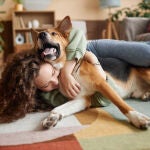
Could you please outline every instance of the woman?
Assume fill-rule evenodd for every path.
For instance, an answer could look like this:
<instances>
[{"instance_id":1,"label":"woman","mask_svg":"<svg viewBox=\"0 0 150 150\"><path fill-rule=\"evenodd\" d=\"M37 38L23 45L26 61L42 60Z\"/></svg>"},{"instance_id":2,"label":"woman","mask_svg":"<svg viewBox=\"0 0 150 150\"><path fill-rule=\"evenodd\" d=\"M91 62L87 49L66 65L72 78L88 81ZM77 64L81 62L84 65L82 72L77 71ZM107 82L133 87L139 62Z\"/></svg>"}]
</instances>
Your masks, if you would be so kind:
<instances>
[{"instance_id":1,"label":"woman","mask_svg":"<svg viewBox=\"0 0 150 150\"><path fill-rule=\"evenodd\" d=\"M78 94L80 90L80 86L77 82L72 76L71 74L77 60L81 59L87 53L86 49L91 52L95 54L102 66L113 63L118 62L119 60L130 64L135 66L148 67L150 66L150 42L145 43L143 42L131 42L115 40L110 40L106 39L100 40L92 40L87 43L84 33L81 30L73 28L70 33L69 36L69 41L70 41L66 49L67 57L67 62L64 67L61 71L63 73L59 74L61 75L60 81L63 88L63 94L67 96L67 97L74 98ZM97 67L104 78L106 78L104 73L102 69L99 67Z\"/></svg>"},{"instance_id":2,"label":"woman","mask_svg":"<svg viewBox=\"0 0 150 150\"><path fill-rule=\"evenodd\" d=\"M91 51L98 57L99 61L104 68L105 70L105 63L108 63L108 65L118 62L124 63L125 62L126 64L129 63L135 66L145 67L149 67L150 65L150 46L148 43L130 42L114 40L93 40L88 42L87 46L87 50ZM46 78L43 72L45 71L41 71L41 73L39 77L37 82L37 86L42 92L38 91L39 99L42 99L54 107L55 107L66 102L66 98L67 96L68 97L72 99L77 96L77 94L81 91L77 88L81 85L78 85L76 89L74 85L71 83L68 84L68 82L72 82L72 80L68 80L68 75L68 71L65 72L65 71L61 74L60 75L61 84L63 84L64 91L66 92L65 95L66 97L59 95L60 94L58 90L53 90L52 92L48 92L47 88L51 88L51 85ZM93 102L93 106L106 106L110 103L103 97L102 98L100 93L96 93L93 97L94 101ZM101 75L105 78L106 78L105 74L102 70L100 65L96 66L99 71L100 69ZM43 86L39 85L38 84L39 80L42 80L45 84L46 85L41 88ZM92 56L93 60L90 60L92 63L97 62L97 58L94 58L94 56ZM88 53L86 51L85 57L86 55L88 60L92 57L88 57ZM113 70L119 72L121 71L119 70L115 69ZM62 101L58 101L55 99L58 99ZM110 63L109 61L110 57L111 59ZM67 75L63 75L66 73Z\"/></svg>"},{"instance_id":3,"label":"woman","mask_svg":"<svg viewBox=\"0 0 150 150\"><path fill-rule=\"evenodd\" d=\"M58 77L60 73L60 71L53 68L50 64L41 62L36 52L34 51L27 51L29 52L24 52L16 54L8 61L6 66L2 74L2 77L0 81L0 92L1 90L0 99L0 122L9 122L25 116L26 113L36 111L43 109L46 110L64 103L69 99L64 96L57 90L59 85L58 82ZM49 105L43 100L41 96L40 97L42 99L39 99L39 93L41 93L39 90L37 93L37 89L39 89L46 92L51 94L51 99L50 97L51 103L49 103ZM91 59L92 63L95 63L95 57L97 63L97 59L94 55L94 59Z\"/></svg>"},{"instance_id":4,"label":"woman","mask_svg":"<svg viewBox=\"0 0 150 150\"><path fill-rule=\"evenodd\" d=\"M52 92L49 92L37 92L37 87L42 90L46 85L37 85L37 77L41 74L40 70L43 63L40 61L36 53L31 51L32 52L25 52L18 54L17 54L8 62L2 75L2 79L0 81L0 92L1 90L0 99L0 122L9 122L25 116L26 113L30 112L37 111L40 109L50 108L51 104L54 107L64 103L69 99L62 95L61 95L57 89L58 85L58 80L57 78L59 74L56 70L52 71L51 74L50 79L45 83L49 85L47 86L51 86L54 88L47 90ZM149 64L150 50L146 48L146 49L143 48L142 52L143 50L142 57L138 55L138 59L135 57L134 60L133 65L149 66ZM104 100L97 101L100 105L105 106L109 103ZM132 59L126 59L126 57L123 57L119 58L119 56L116 58L123 59L130 64L130 60L132 61ZM48 106L43 99L49 101L49 97L51 101ZM143 59L143 56L146 56L144 60L145 61L144 63L138 60L139 59ZM49 64L47 64L46 68L53 70ZM54 76L55 82L48 82L51 81L53 76ZM91 45L95 43L95 41L94 41L89 43ZM80 91L75 90L75 94L76 94ZM89 47L88 45L88 50L93 50ZM110 50L113 54L114 49ZM138 53L140 51L138 50L134 50ZM128 55L124 52L124 56ZM135 54L134 52L132 56L133 58ZM40 93L40 98L42 99L39 99L39 93ZM94 45L92 46L94 47L96 51L96 49ZM97 49L98 52L100 50L98 49ZM112 55L110 54L109 58ZM143 46L147 46L146 44ZM98 40L96 43L99 42ZM95 96L98 97L99 99L99 96ZM53 83L53 85L50 84ZM99 53L102 54L104 53Z\"/></svg>"}]
</instances>

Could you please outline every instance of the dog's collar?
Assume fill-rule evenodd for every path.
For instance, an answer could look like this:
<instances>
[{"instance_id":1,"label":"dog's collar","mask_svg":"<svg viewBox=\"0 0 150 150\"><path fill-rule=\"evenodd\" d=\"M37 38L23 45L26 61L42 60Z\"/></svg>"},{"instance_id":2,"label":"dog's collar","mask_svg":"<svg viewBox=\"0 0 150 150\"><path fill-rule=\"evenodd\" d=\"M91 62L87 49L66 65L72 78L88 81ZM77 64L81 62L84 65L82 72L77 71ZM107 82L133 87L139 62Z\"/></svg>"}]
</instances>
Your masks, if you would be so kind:
<instances>
[{"instance_id":1,"label":"dog's collar","mask_svg":"<svg viewBox=\"0 0 150 150\"><path fill-rule=\"evenodd\" d=\"M100 62L96 62L98 63L92 63L92 65L101 65ZM108 80L108 76L106 74L106 83Z\"/></svg>"},{"instance_id":2,"label":"dog's collar","mask_svg":"<svg viewBox=\"0 0 150 150\"><path fill-rule=\"evenodd\" d=\"M108 76L106 74L106 82L108 82Z\"/></svg>"},{"instance_id":3,"label":"dog's collar","mask_svg":"<svg viewBox=\"0 0 150 150\"><path fill-rule=\"evenodd\" d=\"M93 65L101 65L100 62L96 62L98 63L90 63Z\"/></svg>"}]
</instances>

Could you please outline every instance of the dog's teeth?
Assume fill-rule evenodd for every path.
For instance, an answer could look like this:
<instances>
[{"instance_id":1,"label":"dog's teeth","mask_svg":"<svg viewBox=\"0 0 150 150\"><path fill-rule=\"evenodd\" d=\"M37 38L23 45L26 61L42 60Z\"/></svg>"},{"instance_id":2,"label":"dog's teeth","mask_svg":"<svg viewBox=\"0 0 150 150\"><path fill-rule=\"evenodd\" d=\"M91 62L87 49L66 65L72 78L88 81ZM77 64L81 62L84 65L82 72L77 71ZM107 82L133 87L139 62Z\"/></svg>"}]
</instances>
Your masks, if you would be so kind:
<instances>
[{"instance_id":1,"label":"dog's teeth","mask_svg":"<svg viewBox=\"0 0 150 150\"><path fill-rule=\"evenodd\" d=\"M52 61L56 59L56 56L53 56L51 60L52 60Z\"/></svg>"},{"instance_id":2,"label":"dog's teeth","mask_svg":"<svg viewBox=\"0 0 150 150\"><path fill-rule=\"evenodd\" d=\"M50 48L50 49L52 53L56 53L56 49L54 48Z\"/></svg>"},{"instance_id":3,"label":"dog's teeth","mask_svg":"<svg viewBox=\"0 0 150 150\"><path fill-rule=\"evenodd\" d=\"M46 48L44 51L44 55L48 55L49 54L53 55L56 54L57 50L54 48Z\"/></svg>"},{"instance_id":4,"label":"dog's teeth","mask_svg":"<svg viewBox=\"0 0 150 150\"><path fill-rule=\"evenodd\" d=\"M57 53L56 52L56 49L54 48L53 47L53 52Z\"/></svg>"},{"instance_id":5,"label":"dog's teeth","mask_svg":"<svg viewBox=\"0 0 150 150\"><path fill-rule=\"evenodd\" d=\"M43 55L51 54L50 48L46 48L43 53L45 54Z\"/></svg>"}]
</instances>

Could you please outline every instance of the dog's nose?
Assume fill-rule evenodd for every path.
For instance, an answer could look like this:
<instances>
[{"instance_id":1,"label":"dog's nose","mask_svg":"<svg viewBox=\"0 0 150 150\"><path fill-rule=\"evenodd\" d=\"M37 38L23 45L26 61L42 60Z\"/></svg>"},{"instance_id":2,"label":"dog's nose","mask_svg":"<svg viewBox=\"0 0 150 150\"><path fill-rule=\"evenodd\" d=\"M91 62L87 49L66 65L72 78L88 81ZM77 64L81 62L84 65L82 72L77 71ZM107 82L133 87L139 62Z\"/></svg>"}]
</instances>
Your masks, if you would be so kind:
<instances>
[{"instance_id":1,"label":"dog's nose","mask_svg":"<svg viewBox=\"0 0 150 150\"><path fill-rule=\"evenodd\" d=\"M38 36L40 39L45 39L46 36L46 32L40 32Z\"/></svg>"}]
</instances>

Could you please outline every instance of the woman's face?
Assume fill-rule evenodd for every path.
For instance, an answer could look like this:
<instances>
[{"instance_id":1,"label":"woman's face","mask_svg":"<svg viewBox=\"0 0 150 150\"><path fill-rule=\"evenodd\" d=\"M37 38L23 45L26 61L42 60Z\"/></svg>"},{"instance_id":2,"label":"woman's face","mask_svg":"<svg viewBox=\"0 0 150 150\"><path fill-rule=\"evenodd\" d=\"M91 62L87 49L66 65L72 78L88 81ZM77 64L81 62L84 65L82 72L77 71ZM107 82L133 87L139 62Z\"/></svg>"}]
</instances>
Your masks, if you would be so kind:
<instances>
[{"instance_id":1,"label":"woman's face","mask_svg":"<svg viewBox=\"0 0 150 150\"><path fill-rule=\"evenodd\" d=\"M43 91L46 91L47 92L58 88L59 87L58 80L58 76L60 72L61 71L57 70L51 65L47 63L45 63L40 66L39 74L35 79L34 81L37 88Z\"/></svg>"}]
</instances>

